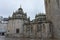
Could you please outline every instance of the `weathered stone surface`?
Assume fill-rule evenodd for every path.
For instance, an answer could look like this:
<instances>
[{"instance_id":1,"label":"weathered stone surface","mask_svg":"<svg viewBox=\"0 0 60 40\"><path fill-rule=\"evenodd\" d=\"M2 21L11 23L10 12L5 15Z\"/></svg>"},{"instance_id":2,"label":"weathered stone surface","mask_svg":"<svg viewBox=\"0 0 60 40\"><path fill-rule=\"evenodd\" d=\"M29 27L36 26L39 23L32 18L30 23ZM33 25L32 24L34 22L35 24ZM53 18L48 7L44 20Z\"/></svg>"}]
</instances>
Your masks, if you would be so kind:
<instances>
[{"instance_id":1,"label":"weathered stone surface","mask_svg":"<svg viewBox=\"0 0 60 40\"><path fill-rule=\"evenodd\" d=\"M54 32L54 37L58 39L60 38L60 0L45 0L45 4L46 10L47 19L53 23L53 32L54 30L53 34Z\"/></svg>"}]
</instances>

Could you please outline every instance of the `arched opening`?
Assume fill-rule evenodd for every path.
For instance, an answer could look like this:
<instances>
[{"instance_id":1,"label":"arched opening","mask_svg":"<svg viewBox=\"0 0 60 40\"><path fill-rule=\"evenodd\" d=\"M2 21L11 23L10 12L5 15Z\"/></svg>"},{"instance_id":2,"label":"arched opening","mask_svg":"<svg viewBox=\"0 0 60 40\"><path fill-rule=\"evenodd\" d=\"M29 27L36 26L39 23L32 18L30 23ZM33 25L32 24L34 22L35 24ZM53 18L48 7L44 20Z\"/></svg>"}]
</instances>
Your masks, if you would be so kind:
<instances>
[{"instance_id":1,"label":"arched opening","mask_svg":"<svg viewBox=\"0 0 60 40\"><path fill-rule=\"evenodd\" d=\"M16 33L19 33L19 29L16 29Z\"/></svg>"}]
</instances>

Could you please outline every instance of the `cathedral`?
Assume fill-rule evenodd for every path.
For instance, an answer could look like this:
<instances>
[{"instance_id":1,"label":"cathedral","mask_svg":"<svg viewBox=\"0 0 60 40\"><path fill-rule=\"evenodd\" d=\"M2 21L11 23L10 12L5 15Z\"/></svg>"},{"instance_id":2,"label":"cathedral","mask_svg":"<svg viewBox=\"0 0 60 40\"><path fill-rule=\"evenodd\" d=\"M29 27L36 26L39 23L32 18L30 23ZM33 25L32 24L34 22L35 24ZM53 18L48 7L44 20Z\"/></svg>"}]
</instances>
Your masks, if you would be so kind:
<instances>
[{"instance_id":1,"label":"cathedral","mask_svg":"<svg viewBox=\"0 0 60 40\"><path fill-rule=\"evenodd\" d=\"M52 31L53 30L52 27L53 26L52 24L51 21L48 21L46 17L46 14L43 13L39 13L35 15L35 19L34 19L31 22L30 17L29 18L27 17L27 13L24 13L23 9L20 7L20 8L18 8L18 10L14 12L13 12L12 16L8 18L7 29L5 36L6 36L6 38L20 38L21 40L23 39L23 40L28 40L29 39L29 40L32 40L32 39L35 40L36 39L36 40L40 40L40 39L42 40L45 39L46 40L50 39L50 38L52 38L53 33L52 33L53 31ZM21 39L21 38L23 38ZM47 38L49 38L47 39ZM13 39L12 40L13 40Z\"/></svg>"},{"instance_id":2,"label":"cathedral","mask_svg":"<svg viewBox=\"0 0 60 40\"><path fill-rule=\"evenodd\" d=\"M0 35L4 35L5 36L5 40L60 40L60 0L44 0L45 4L46 14L42 13L38 13L38 15L36 12L35 18L32 20L30 20L30 17L27 17L27 13L25 13L22 7L18 8L17 11L13 12L12 16L7 18L0 17Z\"/></svg>"},{"instance_id":3,"label":"cathedral","mask_svg":"<svg viewBox=\"0 0 60 40\"><path fill-rule=\"evenodd\" d=\"M14 38L12 37L17 38L15 37L22 38L24 40L33 40L31 39L36 40L60 40L60 17L59 19L60 15L59 13L60 13L59 9L60 11L59 7L60 9L60 0L44 0L45 2L45 4L46 14L42 13L39 13L35 15L35 20L34 18L31 22L30 17L28 19L27 14L28 13L24 13L23 9L21 7L19 8L18 9L15 13L14 11L12 17L9 17L8 20L7 26L6 37L10 37Z\"/></svg>"}]
</instances>

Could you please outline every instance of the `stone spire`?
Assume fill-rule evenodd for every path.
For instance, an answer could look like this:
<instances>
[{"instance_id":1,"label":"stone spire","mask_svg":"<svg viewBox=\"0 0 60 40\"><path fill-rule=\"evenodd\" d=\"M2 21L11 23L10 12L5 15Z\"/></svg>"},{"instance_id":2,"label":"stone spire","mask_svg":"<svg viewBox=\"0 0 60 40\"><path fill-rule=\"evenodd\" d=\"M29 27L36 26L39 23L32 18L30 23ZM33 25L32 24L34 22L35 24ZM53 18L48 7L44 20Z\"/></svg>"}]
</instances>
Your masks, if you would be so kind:
<instances>
[{"instance_id":1,"label":"stone spire","mask_svg":"<svg viewBox=\"0 0 60 40\"><path fill-rule=\"evenodd\" d=\"M20 7L21 9L21 4Z\"/></svg>"}]
</instances>

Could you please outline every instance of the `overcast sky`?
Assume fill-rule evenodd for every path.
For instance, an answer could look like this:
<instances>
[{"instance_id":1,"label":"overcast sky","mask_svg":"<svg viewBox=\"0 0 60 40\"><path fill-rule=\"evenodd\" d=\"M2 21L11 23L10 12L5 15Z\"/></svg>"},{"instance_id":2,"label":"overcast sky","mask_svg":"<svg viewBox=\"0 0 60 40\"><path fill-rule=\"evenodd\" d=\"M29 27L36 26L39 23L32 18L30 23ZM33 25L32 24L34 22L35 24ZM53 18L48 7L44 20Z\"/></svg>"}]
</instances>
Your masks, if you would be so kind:
<instances>
[{"instance_id":1,"label":"overcast sky","mask_svg":"<svg viewBox=\"0 0 60 40\"><path fill-rule=\"evenodd\" d=\"M23 9L25 13L26 12L29 18L30 15L31 19L34 19L35 15L39 13L45 13L44 2L43 0L0 0L0 16L7 17L12 15L14 10L15 12L20 6L20 4Z\"/></svg>"}]
</instances>

